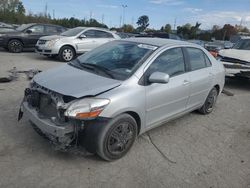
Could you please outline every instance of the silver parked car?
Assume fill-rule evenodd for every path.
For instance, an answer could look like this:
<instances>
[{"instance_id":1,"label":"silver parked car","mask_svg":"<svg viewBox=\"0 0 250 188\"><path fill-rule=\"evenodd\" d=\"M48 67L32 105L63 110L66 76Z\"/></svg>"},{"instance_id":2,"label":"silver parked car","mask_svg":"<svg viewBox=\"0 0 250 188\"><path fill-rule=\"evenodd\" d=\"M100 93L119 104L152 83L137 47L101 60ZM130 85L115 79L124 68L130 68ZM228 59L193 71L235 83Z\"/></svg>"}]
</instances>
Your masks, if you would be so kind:
<instances>
[{"instance_id":1,"label":"silver parked car","mask_svg":"<svg viewBox=\"0 0 250 188\"><path fill-rule=\"evenodd\" d=\"M60 60L65 61L70 61L75 58L77 54L81 54L85 52L89 51L107 42L109 42L116 39L120 39L120 37L114 33L108 30L99 28L91 27L88 28L84 27L76 27L76 28L66 31L59 35L57 35L41 37L38 41L35 48L36 48L36 52L40 54L52 57L59 56Z\"/></svg>"},{"instance_id":2,"label":"silver parked car","mask_svg":"<svg viewBox=\"0 0 250 188\"><path fill-rule=\"evenodd\" d=\"M203 115L212 112L218 95L223 90L225 74L223 65L219 63L201 46L181 41L155 38L129 38L110 42L95 49L62 66L40 73L35 76L29 87L25 91L25 96L19 112L19 120L24 112L37 132L43 135L61 148L67 148L73 145L82 145L89 151L97 154L105 160L113 160L118 159L125 155L131 147L137 136L172 119L198 109Z\"/></svg>"}]
</instances>

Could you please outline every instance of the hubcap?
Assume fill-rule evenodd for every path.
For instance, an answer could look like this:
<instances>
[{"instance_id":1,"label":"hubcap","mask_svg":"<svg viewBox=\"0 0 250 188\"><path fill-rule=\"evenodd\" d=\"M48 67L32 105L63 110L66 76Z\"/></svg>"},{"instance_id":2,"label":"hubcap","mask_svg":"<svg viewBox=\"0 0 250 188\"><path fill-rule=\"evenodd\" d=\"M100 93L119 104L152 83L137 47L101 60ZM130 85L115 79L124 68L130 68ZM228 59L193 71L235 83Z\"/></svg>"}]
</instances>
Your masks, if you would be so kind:
<instances>
[{"instance_id":1,"label":"hubcap","mask_svg":"<svg viewBox=\"0 0 250 188\"><path fill-rule=\"evenodd\" d=\"M72 50L68 49L65 49L63 52L63 57L66 61L70 61L73 57L73 53Z\"/></svg>"},{"instance_id":2,"label":"hubcap","mask_svg":"<svg viewBox=\"0 0 250 188\"><path fill-rule=\"evenodd\" d=\"M16 42L12 42L10 45L11 51L14 52L20 52L21 50L21 44L20 43L15 41Z\"/></svg>"},{"instance_id":3,"label":"hubcap","mask_svg":"<svg viewBox=\"0 0 250 188\"><path fill-rule=\"evenodd\" d=\"M109 137L108 138L108 144L107 148L110 153L114 155L118 155L126 151L132 143L134 134L132 125L126 122L127 123L122 123L113 129Z\"/></svg>"}]
</instances>

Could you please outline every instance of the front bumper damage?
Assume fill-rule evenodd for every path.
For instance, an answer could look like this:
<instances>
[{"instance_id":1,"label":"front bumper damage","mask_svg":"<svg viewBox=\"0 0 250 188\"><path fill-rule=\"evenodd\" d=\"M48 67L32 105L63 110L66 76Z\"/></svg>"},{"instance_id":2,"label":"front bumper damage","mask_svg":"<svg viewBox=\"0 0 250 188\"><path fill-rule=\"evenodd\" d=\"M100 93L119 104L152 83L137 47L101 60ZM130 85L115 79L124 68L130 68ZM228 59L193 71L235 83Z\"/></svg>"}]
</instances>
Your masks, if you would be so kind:
<instances>
[{"instance_id":1,"label":"front bumper damage","mask_svg":"<svg viewBox=\"0 0 250 188\"><path fill-rule=\"evenodd\" d=\"M57 125L55 121L54 123L53 120L39 116L39 113L34 109L30 108L27 102L23 102L22 105L23 112L28 118L31 122L34 129L35 130L42 136L43 136L49 140L60 148L64 149L71 145L74 139L74 125L69 123L66 123L62 126Z\"/></svg>"},{"instance_id":2,"label":"front bumper damage","mask_svg":"<svg viewBox=\"0 0 250 188\"><path fill-rule=\"evenodd\" d=\"M240 77L250 78L250 63L246 63L242 64L244 63L232 62L227 62L222 60L221 62L222 62L225 68L226 74L226 76L231 77L235 76Z\"/></svg>"},{"instance_id":3,"label":"front bumper damage","mask_svg":"<svg viewBox=\"0 0 250 188\"><path fill-rule=\"evenodd\" d=\"M71 119L64 117L64 110L71 102L65 103L63 100L63 96L48 90L35 84L31 87L26 89L24 98L20 108L18 120L22 119L22 113L28 118L32 125L35 131L44 137L48 139L57 149L61 150L65 150L73 145L77 145L78 139L78 133L82 131L84 127L84 122L79 120Z\"/></svg>"}]
</instances>

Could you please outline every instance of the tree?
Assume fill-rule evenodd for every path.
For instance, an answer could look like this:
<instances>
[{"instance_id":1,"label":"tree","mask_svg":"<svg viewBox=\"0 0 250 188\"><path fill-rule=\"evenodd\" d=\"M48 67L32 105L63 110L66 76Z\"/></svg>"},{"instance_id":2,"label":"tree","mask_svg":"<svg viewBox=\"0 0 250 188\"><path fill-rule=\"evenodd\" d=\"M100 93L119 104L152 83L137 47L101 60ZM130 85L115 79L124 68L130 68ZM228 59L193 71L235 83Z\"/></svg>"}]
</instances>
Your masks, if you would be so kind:
<instances>
[{"instance_id":1,"label":"tree","mask_svg":"<svg viewBox=\"0 0 250 188\"><path fill-rule=\"evenodd\" d=\"M25 15L25 9L22 2L18 2L17 7L16 5L16 10L19 15Z\"/></svg>"},{"instance_id":2,"label":"tree","mask_svg":"<svg viewBox=\"0 0 250 188\"><path fill-rule=\"evenodd\" d=\"M188 23L182 26L178 26L177 29L177 34L181 36L183 37L181 38L188 39L189 39L190 32L191 28L192 27L190 23Z\"/></svg>"},{"instance_id":3,"label":"tree","mask_svg":"<svg viewBox=\"0 0 250 188\"><path fill-rule=\"evenodd\" d=\"M171 30L171 25L169 24L164 25L166 26L162 26L160 30L164 32L171 33L172 29Z\"/></svg>"},{"instance_id":4,"label":"tree","mask_svg":"<svg viewBox=\"0 0 250 188\"><path fill-rule=\"evenodd\" d=\"M229 24L225 24L222 29L223 36L222 40L229 40L230 38L230 36L235 35L237 32L236 28L233 26Z\"/></svg>"},{"instance_id":5,"label":"tree","mask_svg":"<svg viewBox=\"0 0 250 188\"><path fill-rule=\"evenodd\" d=\"M219 27L221 26L215 25L213 25L212 30L212 31L216 31L222 28Z\"/></svg>"},{"instance_id":6,"label":"tree","mask_svg":"<svg viewBox=\"0 0 250 188\"><path fill-rule=\"evenodd\" d=\"M124 24L121 29L122 29L123 32L127 32L130 33L134 31L134 27L132 25L128 24Z\"/></svg>"},{"instance_id":7,"label":"tree","mask_svg":"<svg viewBox=\"0 0 250 188\"><path fill-rule=\"evenodd\" d=\"M201 23L196 22L195 26L192 26L190 30L190 34L189 38L194 39L196 38L197 34L197 33L200 29L199 28L201 24Z\"/></svg>"},{"instance_id":8,"label":"tree","mask_svg":"<svg viewBox=\"0 0 250 188\"><path fill-rule=\"evenodd\" d=\"M193 26L189 23L186 24L182 26L178 26L177 29L177 34L181 35L184 39L195 39L197 36L198 31L200 30L199 28L201 24L202 23L195 22L197 23Z\"/></svg>"},{"instance_id":9,"label":"tree","mask_svg":"<svg viewBox=\"0 0 250 188\"><path fill-rule=\"evenodd\" d=\"M146 15L141 16L139 17L137 22L138 28L137 29L141 32L145 30L149 25L149 17Z\"/></svg>"}]
</instances>

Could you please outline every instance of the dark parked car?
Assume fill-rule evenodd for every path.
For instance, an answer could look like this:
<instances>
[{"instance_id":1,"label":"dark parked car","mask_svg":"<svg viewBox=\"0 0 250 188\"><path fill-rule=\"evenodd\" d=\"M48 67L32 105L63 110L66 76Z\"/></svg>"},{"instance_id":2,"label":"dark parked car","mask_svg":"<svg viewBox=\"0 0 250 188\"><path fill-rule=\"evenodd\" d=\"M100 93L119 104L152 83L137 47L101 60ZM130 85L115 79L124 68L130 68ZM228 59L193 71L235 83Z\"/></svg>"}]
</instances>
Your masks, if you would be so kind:
<instances>
[{"instance_id":1,"label":"dark parked car","mask_svg":"<svg viewBox=\"0 0 250 188\"><path fill-rule=\"evenodd\" d=\"M4 32L0 34L0 47L2 47L10 51L10 52L17 53L22 52L23 48L26 48L35 47L36 44L39 38L43 36L59 34L67 29L63 28L65 27L55 25L45 24L38 24L32 23L34 24L24 24L19 27L15 30Z\"/></svg>"},{"instance_id":2,"label":"dark parked car","mask_svg":"<svg viewBox=\"0 0 250 188\"><path fill-rule=\"evenodd\" d=\"M171 39L176 40L181 40L181 38L177 35L169 33L163 32L151 32L149 33L145 33L136 35L135 37L144 37L159 38Z\"/></svg>"}]
</instances>

